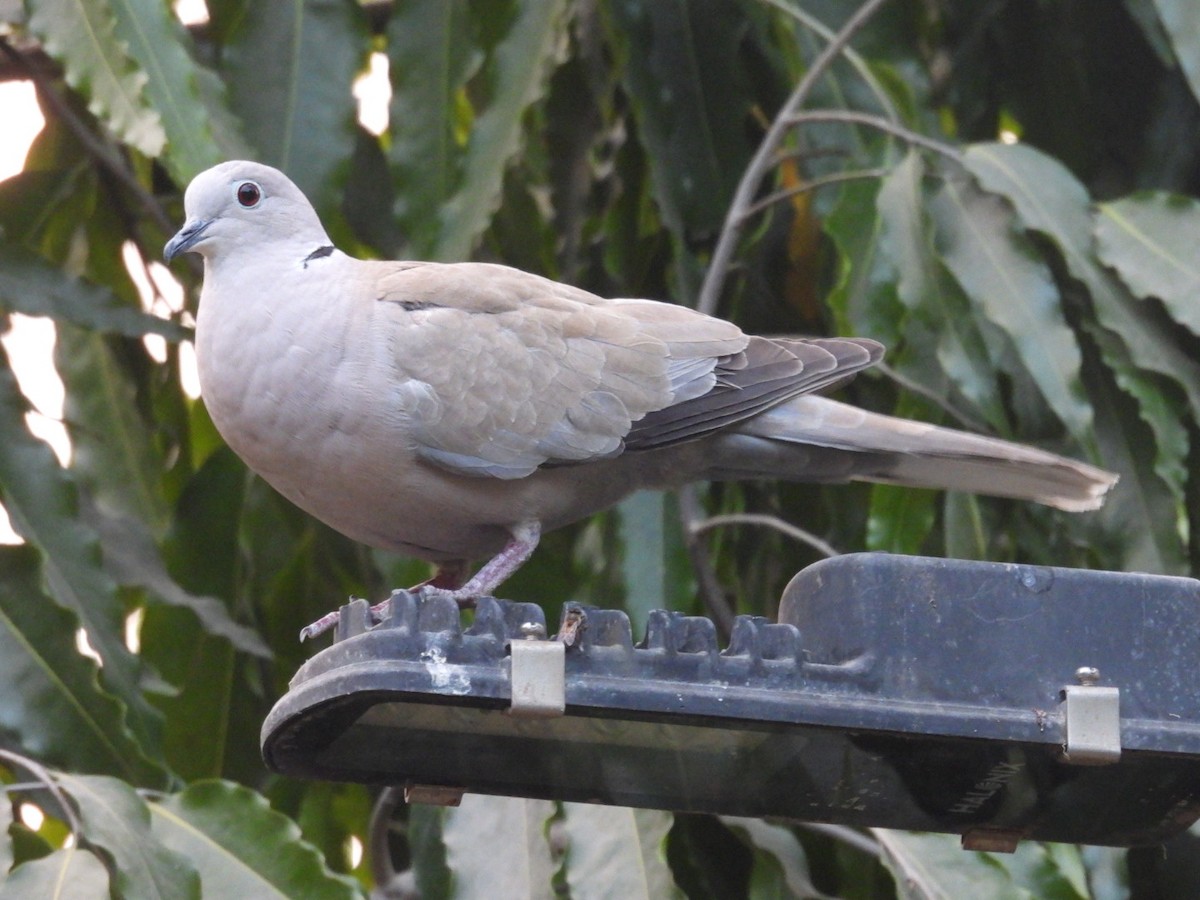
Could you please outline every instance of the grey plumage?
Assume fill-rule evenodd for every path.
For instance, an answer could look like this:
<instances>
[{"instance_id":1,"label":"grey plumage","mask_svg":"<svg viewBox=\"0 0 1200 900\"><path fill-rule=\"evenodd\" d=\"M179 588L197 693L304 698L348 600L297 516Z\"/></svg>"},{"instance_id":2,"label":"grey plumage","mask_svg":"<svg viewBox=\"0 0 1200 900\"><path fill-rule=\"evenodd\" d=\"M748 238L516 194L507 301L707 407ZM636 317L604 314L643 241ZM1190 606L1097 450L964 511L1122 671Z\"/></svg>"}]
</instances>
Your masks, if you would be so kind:
<instances>
[{"instance_id":1,"label":"grey plumage","mask_svg":"<svg viewBox=\"0 0 1200 900\"><path fill-rule=\"evenodd\" d=\"M205 277L196 335L203 398L223 436L253 469L299 506L357 540L446 564L468 558L493 558L474 579L451 592L460 602L493 589L530 553L539 533L603 509L639 487L667 488L700 479L773 478L824 481L870 480L955 489L1029 499L1070 511L1096 508L1117 478L1095 467L1017 444L874 414L816 395L880 360L884 348L868 339L747 337L735 325L674 305L635 299L609 299L500 265L356 261L332 247L309 201L279 171L253 163L231 161L198 175L186 193L187 223L164 250L168 259L189 249L205 256Z\"/></svg>"}]
</instances>

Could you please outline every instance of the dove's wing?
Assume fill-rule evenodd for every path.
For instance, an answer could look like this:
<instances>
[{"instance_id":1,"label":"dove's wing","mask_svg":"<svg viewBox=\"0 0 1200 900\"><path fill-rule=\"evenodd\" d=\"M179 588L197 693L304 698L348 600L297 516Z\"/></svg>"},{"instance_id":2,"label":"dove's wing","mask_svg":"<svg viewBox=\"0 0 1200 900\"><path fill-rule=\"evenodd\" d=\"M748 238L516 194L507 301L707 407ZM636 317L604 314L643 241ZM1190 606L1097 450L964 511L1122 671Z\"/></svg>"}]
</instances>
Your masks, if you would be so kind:
<instances>
[{"instance_id":1,"label":"dove's wing","mask_svg":"<svg viewBox=\"0 0 1200 900\"><path fill-rule=\"evenodd\" d=\"M491 264L372 263L372 270L401 381L402 403L411 417L409 432L420 457L456 472L505 479L524 478L541 466L584 462L692 439L752 416L793 395L826 387L876 360L882 350L875 342L846 340L774 340L747 337L734 325L679 306L643 300L608 300L528 273Z\"/></svg>"}]
</instances>

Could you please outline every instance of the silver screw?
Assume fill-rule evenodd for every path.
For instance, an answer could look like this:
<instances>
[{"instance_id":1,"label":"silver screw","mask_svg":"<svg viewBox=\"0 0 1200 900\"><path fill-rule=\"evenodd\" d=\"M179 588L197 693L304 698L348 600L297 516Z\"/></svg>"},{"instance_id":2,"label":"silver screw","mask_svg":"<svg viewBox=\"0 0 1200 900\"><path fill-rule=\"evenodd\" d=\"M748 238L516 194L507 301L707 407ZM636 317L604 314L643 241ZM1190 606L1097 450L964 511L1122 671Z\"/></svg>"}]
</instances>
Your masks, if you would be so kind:
<instances>
[{"instance_id":1,"label":"silver screw","mask_svg":"<svg viewBox=\"0 0 1200 900\"><path fill-rule=\"evenodd\" d=\"M536 622L526 622L521 625L519 629L525 640L544 639L546 635L546 630L543 624Z\"/></svg>"},{"instance_id":2,"label":"silver screw","mask_svg":"<svg viewBox=\"0 0 1200 900\"><path fill-rule=\"evenodd\" d=\"M1100 678L1100 672L1098 668L1088 666L1078 667L1075 673L1076 678L1080 685L1091 686L1098 685Z\"/></svg>"}]
</instances>

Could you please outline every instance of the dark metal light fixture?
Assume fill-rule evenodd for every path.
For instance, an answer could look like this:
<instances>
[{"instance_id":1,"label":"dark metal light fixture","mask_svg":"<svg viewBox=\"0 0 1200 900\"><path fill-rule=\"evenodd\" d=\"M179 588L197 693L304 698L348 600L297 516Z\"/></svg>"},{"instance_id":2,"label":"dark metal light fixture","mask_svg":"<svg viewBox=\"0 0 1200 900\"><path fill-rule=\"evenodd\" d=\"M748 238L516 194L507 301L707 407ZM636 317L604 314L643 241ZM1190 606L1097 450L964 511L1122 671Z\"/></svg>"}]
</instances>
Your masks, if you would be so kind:
<instances>
[{"instance_id":1,"label":"dark metal light fixture","mask_svg":"<svg viewBox=\"0 0 1200 900\"><path fill-rule=\"evenodd\" d=\"M968 848L1005 850L1026 839L1132 846L1159 843L1200 818L1200 582L1183 578L858 553L824 561L799 572L782 597L779 623L738 616L728 647L720 651L711 620L662 611L651 614L645 639L635 647L625 614L567 603L558 636L548 639L539 606L484 598L465 631L456 606L397 591L388 621L368 628L365 600L344 606L336 642L304 665L263 726L263 753L271 769L303 777L408 786L409 799L451 803L462 791L956 833Z\"/></svg>"}]
</instances>

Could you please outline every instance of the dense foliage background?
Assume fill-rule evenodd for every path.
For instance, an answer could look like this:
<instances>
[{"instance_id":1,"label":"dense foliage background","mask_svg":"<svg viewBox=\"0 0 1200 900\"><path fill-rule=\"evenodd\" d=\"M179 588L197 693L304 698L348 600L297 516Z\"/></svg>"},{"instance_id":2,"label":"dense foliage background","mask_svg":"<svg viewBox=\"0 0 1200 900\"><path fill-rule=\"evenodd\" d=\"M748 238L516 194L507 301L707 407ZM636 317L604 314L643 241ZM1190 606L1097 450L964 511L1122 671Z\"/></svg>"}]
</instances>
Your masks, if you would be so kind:
<instances>
[{"instance_id":1,"label":"dense foliage background","mask_svg":"<svg viewBox=\"0 0 1200 900\"><path fill-rule=\"evenodd\" d=\"M65 469L26 425L27 403L0 354L0 498L24 544L0 547L0 762L26 788L11 795L48 813L36 831L0 804L0 896L196 897L350 897L390 879L397 896L500 895L643 896L1046 897L1197 896L1200 876L1183 868L1189 853L1025 845L1012 857L960 852L954 839L470 797L460 809L399 808L388 852L353 861L368 835L372 792L356 786L295 782L266 773L256 749L261 721L311 647L296 642L298 629L351 594L375 597L424 577L423 566L356 546L299 513L244 469L182 386L179 365L199 282L198 267L177 263L190 306L165 318L145 312L121 248L143 268L182 220L181 190L199 170L229 157L251 157L283 168L309 194L341 248L363 256L498 260L612 296L646 296L699 305L759 332L868 334L889 344L888 366L847 389L856 403L1033 442L1104 463L1124 479L1103 513L1073 517L1024 504L880 487L722 486L680 499L639 495L609 514L552 535L504 593L545 604L552 622L565 599L625 606L636 624L661 605L714 617L771 612L787 577L822 552L779 528L789 522L841 552L861 548L1186 574L1195 569L1200 309L1200 14L1189 0L524 0L405 0L401 2L208 0L209 23L184 29L163 0L9 0L0 4L0 76L35 79L47 123L21 174L0 184L0 330L13 312L53 318L73 456ZM379 136L359 125L352 87L373 52L387 55L392 92L388 127ZM833 33L858 14L848 45L822 57ZM79 652L82 628L96 657Z\"/></svg>"}]
</instances>

